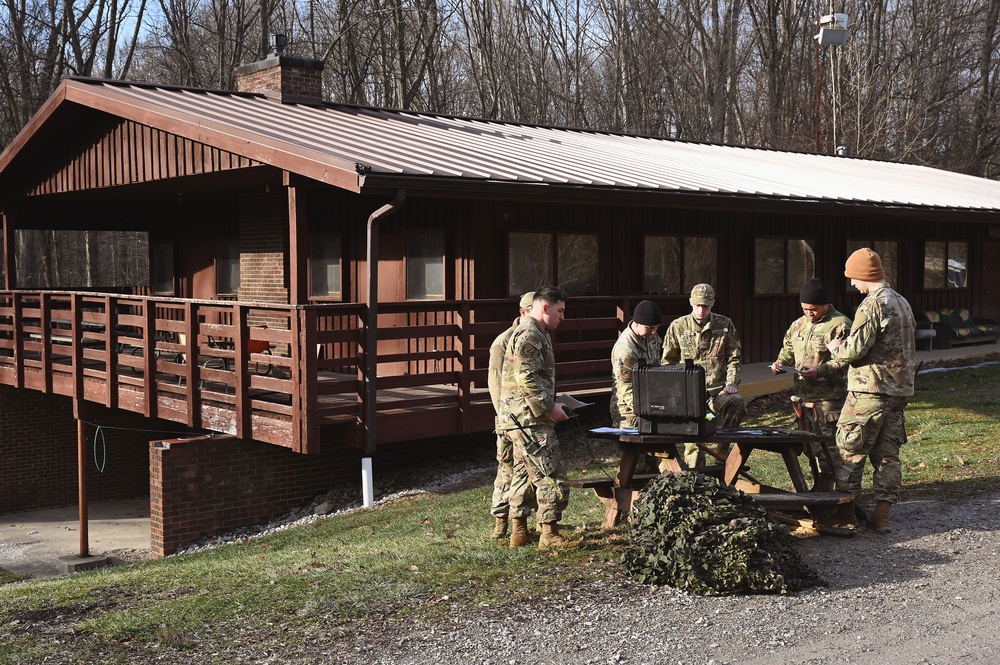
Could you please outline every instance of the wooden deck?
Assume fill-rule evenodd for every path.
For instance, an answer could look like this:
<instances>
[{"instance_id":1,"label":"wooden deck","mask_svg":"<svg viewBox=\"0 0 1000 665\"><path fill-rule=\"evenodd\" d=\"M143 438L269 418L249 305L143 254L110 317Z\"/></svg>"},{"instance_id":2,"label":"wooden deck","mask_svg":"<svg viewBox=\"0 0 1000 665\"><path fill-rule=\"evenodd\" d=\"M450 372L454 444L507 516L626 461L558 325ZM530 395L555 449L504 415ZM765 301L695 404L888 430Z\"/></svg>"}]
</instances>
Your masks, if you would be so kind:
<instances>
[{"instance_id":1,"label":"wooden deck","mask_svg":"<svg viewBox=\"0 0 1000 665\"><path fill-rule=\"evenodd\" d=\"M363 304L295 306L72 292L0 291L0 382L12 387L68 396L83 410L91 403L179 423L189 427L267 442L305 453L318 451L321 427L338 426L363 431L366 393ZM505 300L466 302L413 302L380 304L376 387L377 443L490 431L493 427L493 413L486 386L489 345L510 323L513 304ZM610 385L609 351L623 324L619 313L632 309L628 301L607 299L596 304L606 316L580 316L563 324L556 340L560 389L585 395L607 391Z\"/></svg>"}]
</instances>

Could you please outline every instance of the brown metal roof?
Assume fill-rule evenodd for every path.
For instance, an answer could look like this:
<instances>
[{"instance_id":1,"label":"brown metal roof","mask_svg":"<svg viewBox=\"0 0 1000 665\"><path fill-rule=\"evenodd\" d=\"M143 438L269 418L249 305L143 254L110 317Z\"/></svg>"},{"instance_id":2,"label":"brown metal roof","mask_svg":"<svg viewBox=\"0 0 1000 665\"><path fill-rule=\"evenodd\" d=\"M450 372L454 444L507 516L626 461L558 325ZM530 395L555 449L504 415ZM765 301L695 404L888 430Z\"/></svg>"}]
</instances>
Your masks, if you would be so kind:
<instances>
[{"instance_id":1,"label":"brown metal roof","mask_svg":"<svg viewBox=\"0 0 1000 665\"><path fill-rule=\"evenodd\" d=\"M49 113L65 99L185 136L298 174L353 191L417 180L424 186L453 187L460 183L526 185L536 192L538 186L607 189L636 192L706 194L799 201L837 202L885 207L920 208L1000 212L1000 182L919 166L842 157L698 143L561 128L514 124L336 104L313 106L279 103L260 95L89 79L69 79L0 157L0 175Z\"/></svg>"}]
</instances>

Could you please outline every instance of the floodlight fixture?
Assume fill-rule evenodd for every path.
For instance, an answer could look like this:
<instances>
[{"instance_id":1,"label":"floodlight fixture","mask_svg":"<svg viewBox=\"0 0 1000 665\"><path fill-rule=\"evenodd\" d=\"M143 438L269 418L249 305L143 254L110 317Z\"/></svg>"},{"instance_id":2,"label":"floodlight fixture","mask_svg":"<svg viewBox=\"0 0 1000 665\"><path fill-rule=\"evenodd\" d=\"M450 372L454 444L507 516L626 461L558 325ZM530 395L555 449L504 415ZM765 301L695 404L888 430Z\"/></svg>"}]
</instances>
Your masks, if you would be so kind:
<instances>
[{"instance_id":1,"label":"floodlight fixture","mask_svg":"<svg viewBox=\"0 0 1000 665\"><path fill-rule=\"evenodd\" d=\"M849 19L848 15L844 13L835 13L822 16L819 21L820 31L814 38L818 41L819 45L828 46L837 46L845 44L847 40Z\"/></svg>"}]
</instances>

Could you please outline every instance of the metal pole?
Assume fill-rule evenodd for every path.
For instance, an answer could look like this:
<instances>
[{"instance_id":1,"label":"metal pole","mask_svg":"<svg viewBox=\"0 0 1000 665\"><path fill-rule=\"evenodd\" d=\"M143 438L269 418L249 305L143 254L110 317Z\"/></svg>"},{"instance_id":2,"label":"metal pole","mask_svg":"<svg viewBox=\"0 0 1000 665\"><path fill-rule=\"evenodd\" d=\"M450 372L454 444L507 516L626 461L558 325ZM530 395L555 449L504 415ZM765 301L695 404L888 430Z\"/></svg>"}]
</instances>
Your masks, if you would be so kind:
<instances>
[{"instance_id":1,"label":"metal pole","mask_svg":"<svg viewBox=\"0 0 1000 665\"><path fill-rule=\"evenodd\" d=\"M815 108L814 121L815 143L815 153L821 153L820 140L820 120L821 82L820 78L821 74L821 59L820 54L821 46L817 38L815 46L816 50L815 55L815 80L814 84L815 94ZM816 29L819 30L819 21L821 14L820 4L821 0L817 0L815 8L817 18Z\"/></svg>"},{"instance_id":2,"label":"metal pole","mask_svg":"<svg viewBox=\"0 0 1000 665\"><path fill-rule=\"evenodd\" d=\"M371 507L372 491L371 457L375 454L377 439L377 373L378 359L377 355L378 323L378 243L379 221L402 206L406 197L406 190L399 188L391 202L381 207L370 215L367 225L367 289L364 346L364 386L365 390L364 423L365 437L362 478L365 507Z\"/></svg>"}]
</instances>

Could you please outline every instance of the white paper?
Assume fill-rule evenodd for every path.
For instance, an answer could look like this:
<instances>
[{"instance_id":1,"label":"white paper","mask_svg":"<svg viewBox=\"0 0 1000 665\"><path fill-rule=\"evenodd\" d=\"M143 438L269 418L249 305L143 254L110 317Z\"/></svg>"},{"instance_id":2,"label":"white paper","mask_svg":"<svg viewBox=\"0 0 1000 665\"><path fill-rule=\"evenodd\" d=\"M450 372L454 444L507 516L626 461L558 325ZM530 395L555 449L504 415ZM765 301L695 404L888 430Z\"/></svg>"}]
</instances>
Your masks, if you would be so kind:
<instances>
[{"instance_id":1,"label":"white paper","mask_svg":"<svg viewBox=\"0 0 1000 665\"><path fill-rule=\"evenodd\" d=\"M591 433L600 434L608 433L621 435L624 434L638 434L638 429L625 428L599 427L590 430Z\"/></svg>"},{"instance_id":2,"label":"white paper","mask_svg":"<svg viewBox=\"0 0 1000 665\"><path fill-rule=\"evenodd\" d=\"M557 397L556 402L568 407L572 409L576 409L587 406L591 406L594 403L585 403L568 394L562 394Z\"/></svg>"}]
</instances>

